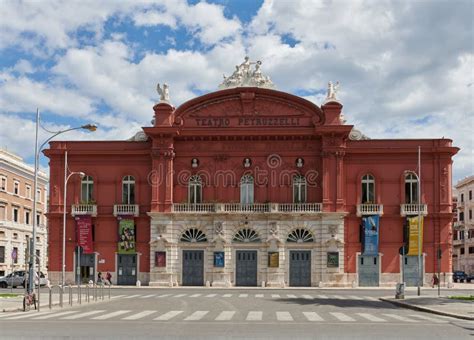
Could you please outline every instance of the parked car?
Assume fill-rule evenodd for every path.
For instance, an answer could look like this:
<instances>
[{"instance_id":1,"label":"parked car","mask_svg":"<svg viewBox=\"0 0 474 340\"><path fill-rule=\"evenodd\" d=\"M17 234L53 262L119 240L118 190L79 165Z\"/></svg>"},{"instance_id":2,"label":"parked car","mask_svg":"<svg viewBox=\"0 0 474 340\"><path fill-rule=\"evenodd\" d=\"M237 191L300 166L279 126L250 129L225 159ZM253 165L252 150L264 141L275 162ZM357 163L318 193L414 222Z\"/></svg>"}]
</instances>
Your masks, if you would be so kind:
<instances>
[{"instance_id":1,"label":"parked car","mask_svg":"<svg viewBox=\"0 0 474 340\"><path fill-rule=\"evenodd\" d=\"M25 282L26 275L24 270L19 270L2 277L0 277L0 287L3 288L7 288L11 286L14 288L18 287L16 286L21 286L25 287L26 283ZM40 286L44 286L47 285L47 280L45 276L41 271L40 274ZM38 280L36 278L35 282L36 286L38 284Z\"/></svg>"},{"instance_id":2,"label":"parked car","mask_svg":"<svg viewBox=\"0 0 474 340\"><path fill-rule=\"evenodd\" d=\"M471 283L471 281L474 282L474 273L470 273L472 274L468 274L466 277L466 281L469 283Z\"/></svg>"},{"instance_id":3,"label":"parked car","mask_svg":"<svg viewBox=\"0 0 474 340\"><path fill-rule=\"evenodd\" d=\"M454 271L453 274L453 281L456 282L465 282L463 281L467 280L467 276L465 272L463 271Z\"/></svg>"}]
</instances>

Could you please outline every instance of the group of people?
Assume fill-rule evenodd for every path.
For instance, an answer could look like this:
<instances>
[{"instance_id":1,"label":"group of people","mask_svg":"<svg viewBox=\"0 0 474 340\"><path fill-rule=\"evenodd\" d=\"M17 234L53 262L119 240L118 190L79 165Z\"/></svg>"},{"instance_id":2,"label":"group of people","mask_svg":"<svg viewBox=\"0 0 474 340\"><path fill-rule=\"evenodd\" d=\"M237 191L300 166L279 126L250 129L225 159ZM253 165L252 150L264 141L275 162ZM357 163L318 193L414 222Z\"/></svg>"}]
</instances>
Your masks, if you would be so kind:
<instances>
[{"instance_id":1,"label":"group of people","mask_svg":"<svg viewBox=\"0 0 474 340\"><path fill-rule=\"evenodd\" d=\"M98 272L97 284L102 284L111 285L111 281L112 277L111 273L108 270L104 279L102 272Z\"/></svg>"}]
</instances>

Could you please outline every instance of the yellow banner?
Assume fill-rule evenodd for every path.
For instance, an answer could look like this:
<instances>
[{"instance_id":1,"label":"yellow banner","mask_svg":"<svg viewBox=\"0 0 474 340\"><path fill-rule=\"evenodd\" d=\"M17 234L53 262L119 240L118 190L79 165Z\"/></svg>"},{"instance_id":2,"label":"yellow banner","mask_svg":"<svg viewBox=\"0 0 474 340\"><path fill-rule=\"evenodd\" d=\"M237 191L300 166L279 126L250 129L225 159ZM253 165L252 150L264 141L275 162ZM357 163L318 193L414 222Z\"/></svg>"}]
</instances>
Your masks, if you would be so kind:
<instances>
[{"instance_id":1,"label":"yellow banner","mask_svg":"<svg viewBox=\"0 0 474 340\"><path fill-rule=\"evenodd\" d=\"M418 255L418 216L414 217L408 218L409 232L409 247L407 255ZM423 216L420 216L420 240L421 248L420 253L422 252L423 246Z\"/></svg>"}]
</instances>

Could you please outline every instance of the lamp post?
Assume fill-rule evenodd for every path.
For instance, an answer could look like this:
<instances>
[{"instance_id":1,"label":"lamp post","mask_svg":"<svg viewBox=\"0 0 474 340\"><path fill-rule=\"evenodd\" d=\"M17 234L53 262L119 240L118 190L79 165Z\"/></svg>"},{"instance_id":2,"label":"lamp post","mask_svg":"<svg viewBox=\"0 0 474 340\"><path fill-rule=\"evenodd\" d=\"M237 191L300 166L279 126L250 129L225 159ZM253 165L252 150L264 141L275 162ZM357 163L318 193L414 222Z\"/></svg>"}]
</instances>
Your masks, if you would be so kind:
<instances>
[{"instance_id":1,"label":"lamp post","mask_svg":"<svg viewBox=\"0 0 474 340\"><path fill-rule=\"evenodd\" d=\"M61 286L64 287L65 281L65 269L66 263L65 265L66 243L66 216L67 212L66 211L67 207L66 203L67 199L67 184L70 178L74 175L79 175L82 179L86 174L83 172L72 172L68 175L67 151L65 151L65 155L64 178L64 183L63 206L63 228L62 251L62 267L61 282Z\"/></svg>"},{"instance_id":2,"label":"lamp post","mask_svg":"<svg viewBox=\"0 0 474 340\"><path fill-rule=\"evenodd\" d=\"M92 132L96 130L97 126L93 124L88 124L76 127L54 132L52 136L47 139L38 147L38 131L40 120L39 108L37 109L36 116L35 141L34 180L33 211L32 239L30 250L29 266L28 289L28 293L32 293L34 290L34 273L35 257L36 253L35 249L36 245L36 227L38 223L37 218L37 181L38 173L39 153L44 146L52 139L60 134L74 130L84 129Z\"/></svg>"}]
</instances>

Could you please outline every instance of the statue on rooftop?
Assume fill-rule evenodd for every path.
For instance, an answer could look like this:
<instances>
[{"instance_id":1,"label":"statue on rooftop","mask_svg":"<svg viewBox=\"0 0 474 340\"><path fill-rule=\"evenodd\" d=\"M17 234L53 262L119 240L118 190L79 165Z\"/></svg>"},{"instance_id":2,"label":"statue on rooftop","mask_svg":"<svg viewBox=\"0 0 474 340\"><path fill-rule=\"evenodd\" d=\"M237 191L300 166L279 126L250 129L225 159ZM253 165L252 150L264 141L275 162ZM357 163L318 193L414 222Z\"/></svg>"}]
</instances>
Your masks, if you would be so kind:
<instances>
[{"instance_id":1,"label":"statue on rooftop","mask_svg":"<svg viewBox=\"0 0 474 340\"><path fill-rule=\"evenodd\" d=\"M157 85L157 91L160 96L160 102L164 102L168 103L170 102L169 89L168 84L164 83L163 86L163 88L162 89L159 83Z\"/></svg>"},{"instance_id":2,"label":"statue on rooftop","mask_svg":"<svg viewBox=\"0 0 474 340\"><path fill-rule=\"evenodd\" d=\"M252 62L247 55L244 60L240 65L236 65L234 73L231 76L227 77L224 74L224 80L219 86L220 89L232 88L237 87L255 87L274 88L274 84L269 77L262 74L261 68L262 62L260 61ZM255 65L255 67L252 71L252 65Z\"/></svg>"}]
</instances>

